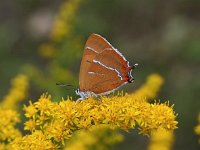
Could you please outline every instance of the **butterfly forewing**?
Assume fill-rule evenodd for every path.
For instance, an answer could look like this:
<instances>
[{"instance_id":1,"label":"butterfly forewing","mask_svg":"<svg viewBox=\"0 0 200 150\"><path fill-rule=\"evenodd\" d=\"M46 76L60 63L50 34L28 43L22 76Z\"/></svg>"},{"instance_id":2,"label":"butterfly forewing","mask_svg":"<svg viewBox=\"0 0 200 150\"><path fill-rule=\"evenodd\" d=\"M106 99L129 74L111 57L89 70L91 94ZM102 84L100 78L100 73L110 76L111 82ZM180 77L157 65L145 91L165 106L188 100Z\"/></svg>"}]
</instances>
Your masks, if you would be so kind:
<instances>
[{"instance_id":1,"label":"butterfly forewing","mask_svg":"<svg viewBox=\"0 0 200 150\"><path fill-rule=\"evenodd\" d=\"M103 51L103 50L107 48L111 48L112 46L102 37L96 34L91 34L87 41L86 42L84 51L83 56L81 63L79 76L79 80L80 90L83 89L88 89L88 86L87 86L89 83L88 78L91 78L89 77L88 76L89 68L90 68L93 61L96 55L97 55Z\"/></svg>"},{"instance_id":2,"label":"butterfly forewing","mask_svg":"<svg viewBox=\"0 0 200 150\"><path fill-rule=\"evenodd\" d=\"M116 69L122 77L122 78L126 76L130 70L130 65L129 67L128 62L117 53L117 50L111 49L107 49L105 50L101 53L95 57L95 60L100 62L106 66L110 68Z\"/></svg>"},{"instance_id":3,"label":"butterfly forewing","mask_svg":"<svg viewBox=\"0 0 200 150\"><path fill-rule=\"evenodd\" d=\"M112 45L105 39L99 35L95 34L91 34L87 41L85 45L85 48L91 49L92 50L96 52L96 53L100 53L107 48L112 48Z\"/></svg>"},{"instance_id":4,"label":"butterfly forewing","mask_svg":"<svg viewBox=\"0 0 200 150\"><path fill-rule=\"evenodd\" d=\"M81 64L79 79L80 85L80 91L88 91L92 92L96 94L108 93L110 91L117 88L123 84L127 83L129 69L128 63L121 53L120 53L115 49L112 46L109 42L102 37L96 34L92 34L88 39L86 43L84 52Z\"/></svg>"}]
</instances>

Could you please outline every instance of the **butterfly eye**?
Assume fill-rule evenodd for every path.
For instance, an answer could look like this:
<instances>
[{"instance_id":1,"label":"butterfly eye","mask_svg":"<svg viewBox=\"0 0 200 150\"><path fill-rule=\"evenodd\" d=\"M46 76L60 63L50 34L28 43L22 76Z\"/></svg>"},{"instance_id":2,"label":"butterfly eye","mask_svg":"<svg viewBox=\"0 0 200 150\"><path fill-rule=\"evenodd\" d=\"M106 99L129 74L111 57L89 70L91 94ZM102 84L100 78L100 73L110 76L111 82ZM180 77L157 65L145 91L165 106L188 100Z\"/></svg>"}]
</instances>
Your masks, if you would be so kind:
<instances>
[{"instance_id":1,"label":"butterfly eye","mask_svg":"<svg viewBox=\"0 0 200 150\"><path fill-rule=\"evenodd\" d=\"M78 89L74 91L77 93L75 94L79 95L80 90Z\"/></svg>"}]
</instances>

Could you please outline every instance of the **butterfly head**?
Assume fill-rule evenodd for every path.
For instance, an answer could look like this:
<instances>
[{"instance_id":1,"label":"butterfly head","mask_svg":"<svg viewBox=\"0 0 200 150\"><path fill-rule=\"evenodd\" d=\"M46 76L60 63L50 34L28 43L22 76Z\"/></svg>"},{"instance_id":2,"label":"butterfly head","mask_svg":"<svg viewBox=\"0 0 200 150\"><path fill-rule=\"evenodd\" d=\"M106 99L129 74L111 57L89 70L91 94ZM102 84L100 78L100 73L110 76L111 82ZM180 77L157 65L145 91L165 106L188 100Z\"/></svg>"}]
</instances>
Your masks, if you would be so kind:
<instances>
[{"instance_id":1,"label":"butterfly head","mask_svg":"<svg viewBox=\"0 0 200 150\"><path fill-rule=\"evenodd\" d=\"M88 98L88 96L86 92L81 92L79 88L76 90L75 89L75 93L81 97L77 100L83 100L87 98Z\"/></svg>"},{"instance_id":2,"label":"butterfly head","mask_svg":"<svg viewBox=\"0 0 200 150\"><path fill-rule=\"evenodd\" d=\"M128 80L128 83L133 83L134 79L131 74L131 71L139 65L137 63L133 65L134 66L129 67L128 78L127 82Z\"/></svg>"}]
</instances>

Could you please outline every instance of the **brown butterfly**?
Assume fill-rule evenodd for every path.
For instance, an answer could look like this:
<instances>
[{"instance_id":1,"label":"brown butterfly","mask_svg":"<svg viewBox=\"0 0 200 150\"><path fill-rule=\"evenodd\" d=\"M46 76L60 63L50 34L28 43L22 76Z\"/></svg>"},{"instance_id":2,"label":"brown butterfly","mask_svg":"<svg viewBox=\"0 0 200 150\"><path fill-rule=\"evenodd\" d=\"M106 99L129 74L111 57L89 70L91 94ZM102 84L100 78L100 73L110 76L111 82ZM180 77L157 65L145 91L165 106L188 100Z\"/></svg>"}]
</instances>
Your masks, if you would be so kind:
<instances>
[{"instance_id":1,"label":"brown butterfly","mask_svg":"<svg viewBox=\"0 0 200 150\"><path fill-rule=\"evenodd\" d=\"M79 86L80 86L78 90L76 90L76 94L81 96L82 97L78 100L83 100L91 96L95 96L96 97L100 95L106 95L112 92L127 83L132 83L134 80L132 76L131 77L131 72L138 64L133 65L135 66L129 66L129 63L123 55L109 43L106 39L101 36L97 34L91 34L88 39L85 45L84 51L81 63L79 77Z\"/></svg>"}]
</instances>

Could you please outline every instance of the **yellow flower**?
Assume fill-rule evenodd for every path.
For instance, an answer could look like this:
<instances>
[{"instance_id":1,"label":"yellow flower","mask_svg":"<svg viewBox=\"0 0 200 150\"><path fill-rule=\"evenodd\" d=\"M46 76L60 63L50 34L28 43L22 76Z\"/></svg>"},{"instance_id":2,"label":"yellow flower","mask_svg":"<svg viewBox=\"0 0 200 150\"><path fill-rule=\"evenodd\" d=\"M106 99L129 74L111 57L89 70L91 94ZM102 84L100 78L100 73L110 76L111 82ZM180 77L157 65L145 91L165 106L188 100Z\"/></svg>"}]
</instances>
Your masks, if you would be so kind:
<instances>
[{"instance_id":1,"label":"yellow flower","mask_svg":"<svg viewBox=\"0 0 200 150\"><path fill-rule=\"evenodd\" d=\"M18 74L11 82L11 88L6 96L4 96L4 97L0 104L0 145L0 149L10 149L9 147L9 143L13 141L15 139L19 137L21 137L21 132L15 127L17 123L21 122L20 121L20 118L18 113L15 110L18 102L24 100L27 92L28 88L29 85L27 76L26 76L22 74Z\"/></svg>"},{"instance_id":2,"label":"yellow flower","mask_svg":"<svg viewBox=\"0 0 200 150\"><path fill-rule=\"evenodd\" d=\"M194 129L195 133L200 136L200 115L199 113L198 120L198 124ZM199 143L200 145L200 137L198 141Z\"/></svg>"},{"instance_id":3,"label":"yellow flower","mask_svg":"<svg viewBox=\"0 0 200 150\"><path fill-rule=\"evenodd\" d=\"M0 150L6 150L7 149L7 145L3 143L0 143Z\"/></svg>"},{"instance_id":4,"label":"yellow flower","mask_svg":"<svg viewBox=\"0 0 200 150\"><path fill-rule=\"evenodd\" d=\"M67 1L61 6L60 11L56 18L51 35L51 38L52 40L57 42L61 40L65 36L70 35L71 29L72 28L71 23L73 19L77 9L79 8L80 4L81 1L79 0L69 0L71 1Z\"/></svg>"},{"instance_id":5,"label":"yellow flower","mask_svg":"<svg viewBox=\"0 0 200 150\"><path fill-rule=\"evenodd\" d=\"M161 128L158 128L160 129L153 131L155 132L152 132L150 139L150 144L148 148L148 150L171 150L172 145L174 140L174 136L172 131L169 131L165 129Z\"/></svg>"},{"instance_id":6,"label":"yellow flower","mask_svg":"<svg viewBox=\"0 0 200 150\"><path fill-rule=\"evenodd\" d=\"M139 89L134 92L133 95L134 96L136 96L134 97L138 99L138 100L146 98L146 100L151 100L155 98L164 82L164 80L160 75L156 74L154 74L150 75L147 79L147 82Z\"/></svg>"},{"instance_id":7,"label":"yellow flower","mask_svg":"<svg viewBox=\"0 0 200 150\"><path fill-rule=\"evenodd\" d=\"M56 142L60 142L64 144L64 140L65 140L70 138L72 134L72 130L70 128L66 128L66 126L59 121L56 121L50 124L46 124L45 128L44 129L44 133L48 138L49 139L54 139Z\"/></svg>"},{"instance_id":8,"label":"yellow flower","mask_svg":"<svg viewBox=\"0 0 200 150\"><path fill-rule=\"evenodd\" d=\"M79 0L71 0L63 3L61 6L57 16L56 15L54 23L52 29L52 30L50 34L50 38L49 42L42 44L39 48L39 53L42 57L47 58L53 58L58 54L56 53L57 47L57 43L59 43L64 39L67 37L69 37L72 35L73 27L73 21L75 17L75 14L79 7L81 2L83 1ZM73 46L73 42L72 40L72 44ZM76 43L77 45L77 40Z\"/></svg>"},{"instance_id":9,"label":"yellow flower","mask_svg":"<svg viewBox=\"0 0 200 150\"><path fill-rule=\"evenodd\" d=\"M76 149L82 150L86 150L91 149L100 150L107 149L111 148L111 146L122 141L123 140L123 136L118 133L117 134L117 130L114 130L109 127L110 126L105 125L102 125L98 126L93 126L88 130L82 130L75 132L75 133L69 141L68 140L65 149L68 150L78 150Z\"/></svg>"},{"instance_id":10,"label":"yellow flower","mask_svg":"<svg viewBox=\"0 0 200 150\"><path fill-rule=\"evenodd\" d=\"M140 133L147 135L152 135L156 130L161 129L168 131L172 131L177 128L176 114L173 110L173 106L170 106L168 102L161 104L160 102L148 103L148 99L156 95L160 87L162 77L153 75L148 78L147 82L141 88L137 90L136 94L125 94L124 96L121 94L110 97L102 97L100 101L92 98L82 101L74 101L69 98L56 103L51 101L51 96L44 94L39 98L38 102L28 104L31 106L25 106L26 116L28 118L24 128L31 131L33 133L25 136L16 142L15 141L15 146L22 146L27 148L33 144L35 149L40 146L50 145L53 147L60 147L60 148L68 142L69 138L80 131L80 135L77 135L78 138L86 134L85 132L95 127L95 134L89 132L88 138L79 143L77 142L69 145L76 148L87 147L88 145L97 145L95 138L90 138L99 134L100 137L104 135L104 129L102 129L102 135L99 133L97 128L101 126L108 126L110 130L122 129L126 131L134 128L138 128ZM45 143L38 142L36 138L38 136ZM143 90L148 89L148 93ZM103 145L99 144L99 148Z\"/></svg>"},{"instance_id":11,"label":"yellow flower","mask_svg":"<svg viewBox=\"0 0 200 150\"><path fill-rule=\"evenodd\" d=\"M48 115L50 112L51 107L53 104L51 101L51 96L49 95L48 97L47 94L43 94L38 101L38 102L35 103L35 108L37 108L40 112L41 115L46 114Z\"/></svg>"},{"instance_id":12,"label":"yellow flower","mask_svg":"<svg viewBox=\"0 0 200 150\"><path fill-rule=\"evenodd\" d=\"M200 125L197 125L195 128L195 132L199 135L200 135Z\"/></svg>"},{"instance_id":13,"label":"yellow flower","mask_svg":"<svg viewBox=\"0 0 200 150\"><path fill-rule=\"evenodd\" d=\"M35 102L34 105L30 102L30 105L29 106L25 106L24 109L26 111L25 115L32 120L35 121L36 127L39 126L39 128L40 128L45 125L44 123L49 120L50 113L52 108L54 104L50 99L51 98L50 94L48 97L47 94L43 94L38 101L39 102ZM26 126L26 129L28 129L28 126ZM28 125L30 125L29 123ZM33 126L33 123L32 124Z\"/></svg>"},{"instance_id":14,"label":"yellow flower","mask_svg":"<svg viewBox=\"0 0 200 150\"><path fill-rule=\"evenodd\" d=\"M24 123L25 127L24 125L24 130L28 130L32 132L35 131L36 127L36 125L35 121L30 119L31 120L29 120Z\"/></svg>"},{"instance_id":15,"label":"yellow flower","mask_svg":"<svg viewBox=\"0 0 200 150\"><path fill-rule=\"evenodd\" d=\"M19 116L19 114L15 111L7 109L4 109L0 108L0 142L4 142L6 143L7 141L11 141L17 137L20 137L21 135L21 134L18 129L15 128L16 124L20 121Z\"/></svg>"},{"instance_id":16,"label":"yellow flower","mask_svg":"<svg viewBox=\"0 0 200 150\"><path fill-rule=\"evenodd\" d=\"M46 43L42 44L39 48L39 55L43 56L45 58L54 58L56 55L56 51L55 46L51 43Z\"/></svg>"},{"instance_id":17,"label":"yellow flower","mask_svg":"<svg viewBox=\"0 0 200 150\"><path fill-rule=\"evenodd\" d=\"M7 95L5 96L0 104L3 108L9 108L14 109L16 108L16 104L20 101L24 100L26 96L29 85L28 78L26 75L20 74L16 76L11 82L11 88Z\"/></svg>"},{"instance_id":18,"label":"yellow flower","mask_svg":"<svg viewBox=\"0 0 200 150\"><path fill-rule=\"evenodd\" d=\"M31 101L29 101L29 106L24 106L25 116L28 118L33 117L34 119L34 117L37 112L36 108L34 107Z\"/></svg>"},{"instance_id":19,"label":"yellow flower","mask_svg":"<svg viewBox=\"0 0 200 150\"><path fill-rule=\"evenodd\" d=\"M15 149L17 150L21 149L19 150L28 150L26 149L35 150L44 150L49 149L53 150L58 148L55 143L54 145L51 140L47 140L44 134L40 131L36 131L31 134L32 135L27 135L21 138L18 138L13 141L10 145L11 148L15 150Z\"/></svg>"}]
</instances>

